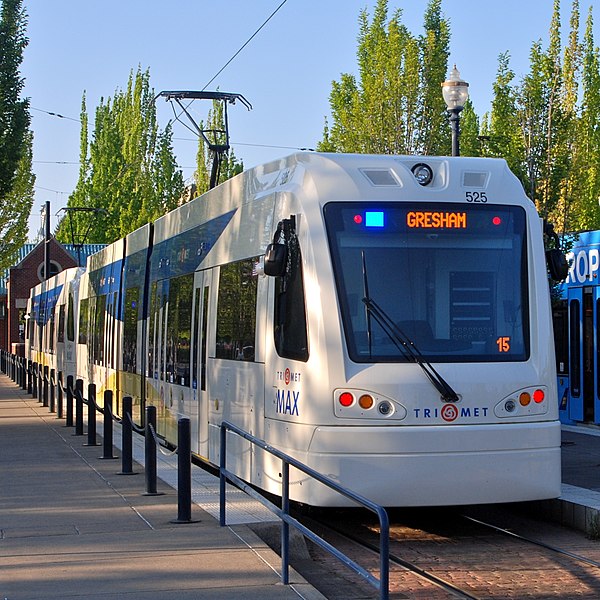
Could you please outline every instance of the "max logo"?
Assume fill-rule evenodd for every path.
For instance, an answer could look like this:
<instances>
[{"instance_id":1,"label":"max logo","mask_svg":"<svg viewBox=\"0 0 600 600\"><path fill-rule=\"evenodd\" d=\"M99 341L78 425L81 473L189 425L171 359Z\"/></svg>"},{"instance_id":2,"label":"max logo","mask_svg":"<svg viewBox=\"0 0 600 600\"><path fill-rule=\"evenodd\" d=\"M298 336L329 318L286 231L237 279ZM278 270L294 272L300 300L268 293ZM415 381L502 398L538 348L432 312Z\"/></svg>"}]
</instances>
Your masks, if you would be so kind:
<instances>
[{"instance_id":1,"label":"max logo","mask_svg":"<svg viewBox=\"0 0 600 600\"><path fill-rule=\"evenodd\" d=\"M277 389L277 396L276 413L299 416L298 402L300 393L299 391L281 389Z\"/></svg>"}]
</instances>

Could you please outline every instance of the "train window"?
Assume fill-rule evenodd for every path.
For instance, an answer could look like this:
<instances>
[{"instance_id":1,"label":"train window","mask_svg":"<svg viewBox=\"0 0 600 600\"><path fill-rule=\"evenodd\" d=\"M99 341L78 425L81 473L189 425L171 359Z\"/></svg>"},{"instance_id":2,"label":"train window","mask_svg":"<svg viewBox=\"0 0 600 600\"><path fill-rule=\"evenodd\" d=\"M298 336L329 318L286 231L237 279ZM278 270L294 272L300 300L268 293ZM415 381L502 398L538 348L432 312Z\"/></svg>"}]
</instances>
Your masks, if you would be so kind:
<instances>
[{"instance_id":1,"label":"train window","mask_svg":"<svg viewBox=\"0 0 600 600\"><path fill-rule=\"evenodd\" d=\"M201 332L199 319L200 317L200 310L201 294L200 289L197 289L195 293L194 308L194 320L195 334L193 337L192 360L192 385L193 389L198 389L198 352Z\"/></svg>"},{"instance_id":2,"label":"train window","mask_svg":"<svg viewBox=\"0 0 600 600\"><path fill-rule=\"evenodd\" d=\"M580 345L581 341L580 326L580 304L578 300L571 300L569 307L569 318L570 340L571 355L570 356L570 390L573 397L580 397Z\"/></svg>"},{"instance_id":3,"label":"train window","mask_svg":"<svg viewBox=\"0 0 600 600\"><path fill-rule=\"evenodd\" d=\"M166 357L165 362L166 377L168 382L186 386L190 386L190 358L193 280L193 273L171 279L169 281L167 320L165 342Z\"/></svg>"},{"instance_id":4,"label":"train window","mask_svg":"<svg viewBox=\"0 0 600 600\"><path fill-rule=\"evenodd\" d=\"M59 306L58 330L57 331L57 342L62 344L65 340L65 320L66 306L63 304Z\"/></svg>"},{"instance_id":5,"label":"train window","mask_svg":"<svg viewBox=\"0 0 600 600\"><path fill-rule=\"evenodd\" d=\"M206 374L207 352L207 322L208 314L209 292L209 286L204 287L203 310L201 340L201 370L200 374L201 380L201 389L206 392Z\"/></svg>"},{"instance_id":6,"label":"train window","mask_svg":"<svg viewBox=\"0 0 600 600\"><path fill-rule=\"evenodd\" d=\"M257 259L252 258L221 266L218 289L216 351L217 358L247 361L254 361L255 357L257 278L255 271Z\"/></svg>"},{"instance_id":7,"label":"train window","mask_svg":"<svg viewBox=\"0 0 600 600\"><path fill-rule=\"evenodd\" d=\"M123 371L132 373L136 373L137 347L137 328L139 309L139 287L131 287L126 290L125 295L124 318L123 355Z\"/></svg>"},{"instance_id":8,"label":"train window","mask_svg":"<svg viewBox=\"0 0 600 600\"><path fill-rule=\"evenodd\" d=\"M101 365L105 365L104 346L105 338L106 334L105 330L106 318L106 305L107 295L101 295L96 298L95 325L95 331L96 335L95 339L96 343L96 361Z\"/></svg>"},{"instance_id":9,"label":"train window","mask_svg":"<svg viewBox=\"0 0 600 600\"><path fill-rule=\"evenodd\" d=\"M302 263L300 250L296 236L292 235L288 241L289 255L288 271L281 277L277 277L275 281L274 337L276 350L279 356L306 362L308 358L308 339L305 298L303 282Z\"/></svg>"},{"instance_id":10,"label":"train window","mask_svg":"<svg viewBox=\"0 0 600 600\"><path fill-rule=\"evenodd\" d=\"M398 333L409 339L428 360L439 362L477 362L524 361L529 357L528 277L525 212L521 207L490 205L479 206L447 203L340 203L327 203L324 211L347 347L350 358L357 362L402 362L412 360L397 340Z\"/></svg>"},{"instance_id":11,"label":"train window","mask_svg":"<svg viewBox=\"0 0 600 600\"><path fill-rule=\"evenodd\" d=\"M157 306L157 282L153 282L151 287L150 300L150 308L148 322L148 355L147 374L149 378L154 378L158 376L156 372L155 359L156 333Z\"/></svg>"},{"instance_id":12,"label":"train window","mask_svg":"<svg viewBox=\"0 0 600 600\"><path fill-rule=\"evenodd\" d=\"M68 341L73 342L75 339L75 330L74 307L74 298L72 293L69 293L68 300L67 322L66 325L66 336Z\"/></svg>"},{"instance_id":13,"label":"train window","mask_svg":"<svg viewBox=\"0 0 600 600\"><path fill-rule=\"evenodd\" d=\"M88 342L89 309L89 298L85 298L80 301L79 314L79 329L78 344L87 344Z\"/></svg>"}]
</instances>

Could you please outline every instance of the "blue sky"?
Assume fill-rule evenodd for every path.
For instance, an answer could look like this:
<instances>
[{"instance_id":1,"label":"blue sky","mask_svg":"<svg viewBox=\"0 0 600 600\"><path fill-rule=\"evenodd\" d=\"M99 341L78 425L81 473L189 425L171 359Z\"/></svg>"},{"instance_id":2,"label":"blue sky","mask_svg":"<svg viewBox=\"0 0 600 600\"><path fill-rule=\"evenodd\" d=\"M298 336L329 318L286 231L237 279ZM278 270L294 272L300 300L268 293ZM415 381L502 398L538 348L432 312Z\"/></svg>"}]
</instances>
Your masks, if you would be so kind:
<instances>
[{"instance_id":1,"label":"blue sky","mask_svg":"<svg viewBox=\"0 0 600 600\"><path fill-rule=\"evenodd\" d=\"M201 90L283 1L269 0L23 0L29 16L28 43L22 67L26 96L31 98L36 192L30 227L31 237L40 226L40 208L48 199L51 203L52 227L57 223L56 213L65 205L78 177L79 142L79 116L82 94L86 92L88 113L92 117L101 97L108 98L126 85L130 70L149 68L154 90ZM240 103L230 107L230 130L234 151L247 168L292 152L294 147L315 147L322 135L324 119L329 113L328 98L332 82L343 72L355 72L359 12L366 7L371 14L376 0L287 0L280 10L208 88L243 94L254 107L249 113ZM489 109L499 53L509 50L517 79L528 72L530 46L540 38L545 48L554 0L442 0L443 13L451 20L451 64L455 62L463 78L470 83L470 93L478 115ZM196 146L191 131L174 124L175 151L186 178L193 174ZM404 23L415 36L421 34L427 0L389 0L389 10L402 9ZM158 117L162 128L172 116L171 106L159 98ZM563 33L567 32L572 0L561 1ZM193 102L194 118L204 119L210 103ZM580 0L582 35L588 8L595 0ZM595 7L595 43L600 46L600 6ZM51 111L67 118L48 115Z\"/></svg>"}]
</instances>

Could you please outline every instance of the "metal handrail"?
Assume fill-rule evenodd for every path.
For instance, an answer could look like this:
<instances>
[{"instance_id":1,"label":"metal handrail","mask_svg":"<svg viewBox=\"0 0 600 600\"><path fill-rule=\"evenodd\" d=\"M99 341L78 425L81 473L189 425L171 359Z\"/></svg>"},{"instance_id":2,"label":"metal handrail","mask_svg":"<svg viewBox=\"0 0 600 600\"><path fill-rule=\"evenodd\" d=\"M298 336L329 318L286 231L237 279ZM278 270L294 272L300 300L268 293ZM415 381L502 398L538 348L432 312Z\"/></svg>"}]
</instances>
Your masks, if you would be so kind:
<instances>
[{"instance_id":1,"label":"metal handrail","mask_svg":"<svg viewBox=\"0 0 600 600\"><path fill-rule=\"evenodd\" d=\"M289 525L293 526L309 539L331 554L377 589L381 600L389 600L389 521L387 513L383 507L356 493L342 486L336 482L229 422L222 421L220 428L220 526L226 526L226 480L230 481L243 491L258 501L282 520L281 552L282 556L282 583L289 584ZM380 575L379 580L369 572L298 521L289 514L289 469L290 465L360 505L375 513L379 517L380 533ZM275 505L236 475L226 468L227 431L234 433L282 460L282 495L281 508Z\"/></svg>"}]
</instances>

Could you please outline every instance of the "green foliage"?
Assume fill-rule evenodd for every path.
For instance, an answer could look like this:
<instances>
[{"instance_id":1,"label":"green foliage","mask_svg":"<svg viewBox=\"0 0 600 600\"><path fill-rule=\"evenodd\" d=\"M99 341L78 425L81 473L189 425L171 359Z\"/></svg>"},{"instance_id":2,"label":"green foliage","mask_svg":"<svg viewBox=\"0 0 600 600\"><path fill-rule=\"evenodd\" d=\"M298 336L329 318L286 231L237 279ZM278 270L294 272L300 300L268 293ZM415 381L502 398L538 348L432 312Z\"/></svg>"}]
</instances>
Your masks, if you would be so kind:
<instances>
[{"instance_id":1,"label":"green foliage","mask_svg":"<svg viewBox=\"0 0 600 600\"><path fill-rule=\"evenodd\" d=\"M508 52L500 56L491 114L484 119L484 155L505 157L541 214L555 224L557 231L574 231L600 228L600 172L597 165L600 159L600 58L592 35L592 8L589 13L583 44L579 40L579 0L573 0L569 24L568 42L565 48L561 47L560 1L555 0L553 16L550 24L548 49L543 49L541 42L535 42L531 47L529 71L520 83L514 84L514 73L510 70Z\"/></svg>"},{"instance_id":2,"label":"green foliage","mask_svg":"<svg viewBox=\"0 0 600 600\"><path fill-rule=\"evenodd\" d=\"M322 140L317 146L321 151L400 154L425 153L438 153L451 147L445 106L439 85L446 77L449 40L449 24L441 15L441 0L431 0L426 11L424 22L425 35L415 38L401 22L401 10L396 10L388 21L388 0L378 0L371 22L366 9L360 13L357 57L359 76L343 73L338 81L332 82L330 101L332 120L331 125L326 121Z\"/></svg>"},{"instance_id":3,"label":"green foliage","mask_svg":"<svg viewBox=\"0 0 600 600\"><path fill-rule=\"evenodd\" d=\"M20 98L24 83L20 76L19 69L28 40L25 34L27 22L21 0L2 0L2 7L0 15L0 268L5 268L11 264L15 251L25 242L27 234L27 223L33 200L33 184L34 178L31 168L32 136L29 130L30 119L28 99Z\"/></svg>"},{"instance_id":4,"label":"green foliage","mask_svg":"<svg viewBox=\"0 0 600 600\"><path fill-rule=\"evenodd\" d=\"M27 239L28 219L33 204L35 176L32 171L32 147L33 137L31 132L27 132L22 145L22 153L16 171L11 190L4 196L0 210L0 268L5 269L14 264L13 258Z\"/></svg>"},{"instance_id":5,"label":"green foliage","mask_svg":"<svg viewBox=\"0 0 600 600\"><path fill-rule=\"evenodd\" d=\"M207 146L204 140L200 137L196 159L197 166L194 178L197 196L209 190L214 157L212 152L208 150ZM226 144L225 125L223 103L218 100L213 100L212 110L209 111L206 126L202 121L198 124L212 144ZM242 172L243 168L243 162L238 160L231 148L224 155L220 166L217 184L221 183Z\"/></svg>"},{"instance_id":6,"label":"green foliage","mask_svg":"<svg viewBox=\"0 0 600 600\"><path fill-rule=\"evenodd\" d=\"M58 226L57 237L65 242L109 243L155 219L176 206L183 190L183 179L174 157L172 145L172 131L170 125L160 132L157 124L154 92L151 88L149 70L131 73L125 90L117 90L111 99L101 99L95 113L94 129L91 140L88 140L88 122L84 97L82 104L82 124L80 150L80 174L76 189L69 199L68 208L86 208L90 211L75 211Z\"/></svg>"}]
</instances>

